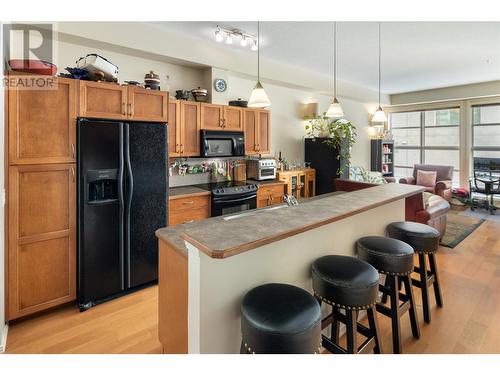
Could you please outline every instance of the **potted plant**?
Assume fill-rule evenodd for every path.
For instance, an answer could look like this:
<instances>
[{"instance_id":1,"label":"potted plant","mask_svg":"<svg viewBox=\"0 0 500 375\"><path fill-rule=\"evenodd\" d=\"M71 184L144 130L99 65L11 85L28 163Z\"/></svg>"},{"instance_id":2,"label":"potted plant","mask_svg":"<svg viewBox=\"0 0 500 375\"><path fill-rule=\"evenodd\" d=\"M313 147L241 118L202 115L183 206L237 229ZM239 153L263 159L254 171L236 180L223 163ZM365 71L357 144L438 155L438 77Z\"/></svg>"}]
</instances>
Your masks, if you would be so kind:
<instances>
[{"instance_id":1,"label":"potted plant","mask_svg":"<svg viewBox=\"0 0 500 375\"><path fill-rule=\"evenodd\" d=\"M343 118L335 120L328 117L326 117L326 111L322 115L311 118L306 116L304 119L308 121L308 123L305 127L307 137L316 139L318 138L322 139L322 142L330 147L338 150L338 160L343 159L348 167L350 166L351 150L356 140L357 135L355 126L349 121Z\"/></svg>"}]
</instances>

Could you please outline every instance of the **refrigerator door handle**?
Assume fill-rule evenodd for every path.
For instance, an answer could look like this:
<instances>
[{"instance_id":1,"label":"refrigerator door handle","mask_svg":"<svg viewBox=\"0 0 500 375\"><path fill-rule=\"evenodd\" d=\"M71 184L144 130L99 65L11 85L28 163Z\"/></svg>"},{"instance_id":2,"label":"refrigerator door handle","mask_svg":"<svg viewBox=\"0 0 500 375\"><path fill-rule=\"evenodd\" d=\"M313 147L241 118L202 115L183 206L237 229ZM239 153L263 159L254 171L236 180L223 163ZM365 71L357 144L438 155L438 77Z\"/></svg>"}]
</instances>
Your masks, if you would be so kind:
<instances>
[{"instance_id":1,"label":"refrigerator door handle","mask_svg":"<svg viewBox=\"0 0 500 375\"><path fill-rule=\"evenodd\" d=\"M118 184L119 215L119 245L120 249L119 254L120 267L121 279L121 289L124 290L125 288L124 271L124 249L125 243L124 218L125 214L124 193L124 129L124 123L119 123L119 161Z\"/></svg>"},{"instance_id":2,"label":"refrigerator door handle","mask_svg":"<svg viewBox=\"0 0 500 375\"><path fill-rule=\"evenodd\" d=\"M125 224L127 240L126 242L127 262L127 287L130 287L130 274L131 270L130 263L130 215L132 199L133 195L134 181L131 164L130 157L130 148L129 141L130 143L129 130L129 124L125 124L125 161L127 170L128 178L128 189L127 206Z\"/></svg>"}]
</instances>

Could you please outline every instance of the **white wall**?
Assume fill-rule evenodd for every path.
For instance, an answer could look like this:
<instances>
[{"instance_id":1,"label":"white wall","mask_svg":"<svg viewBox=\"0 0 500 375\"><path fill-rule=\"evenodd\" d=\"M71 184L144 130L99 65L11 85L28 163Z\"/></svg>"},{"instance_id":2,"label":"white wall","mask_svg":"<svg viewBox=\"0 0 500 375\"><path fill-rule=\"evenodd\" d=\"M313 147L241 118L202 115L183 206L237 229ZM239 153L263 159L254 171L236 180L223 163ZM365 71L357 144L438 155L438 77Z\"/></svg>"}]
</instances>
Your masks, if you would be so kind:
<instances>
[{"instance_id":1,"label":"white wall","mask_svg":"<svg viewBox=\"0 0 500 375\"><path fill-rule=\"evenodd\" d=\"M280 150L288 161L303 163L304 159L304 146L305 126L307 122L303 120L302 105L311 102L318 102L318 110L320 114L326 111L333 97L319 94L311 90L292 88L264 82L262 82L271 102L271 154L276 155ZM366 103L340 96L339 98L346 116L357 128L358 139L352 151L352 165L360 165L369 168L370 164L369 119L368 112L372 110L377 106L373 103ZM229 74L227 96L228 100L248 97L255 84L254 80Z\"/></svg>"},{"instance_id":2,"label":"white wall","mask_svg":"<svg viewBox=\"0 0 500 375\"><path fill-rule=\"evenodd\" d=\"M75 38L69 43L67 36L64 41L58 41L58 55L55 61L61 72L67 66L73 66L78 58L89 53L99 53L119 67L119 81L132 80L143 82L144 74L152 70L161 75L162 89L170 90L172 97L177 89L190 89L200 86L208 88L213 97L212 102L225 105L230 100L239 98L248 99L255 83L255 77L217 68L208 68L203 66L193 67L154 59L162 59L160 55L144 54L150 58L136 56L140 52L109 46L106 50L101 43ZM318 101L320 113L326 110L331 100L330 96L322 94L322 88L306 88L284 82L262 79L263 83L272 103L271 110L271 154L276 154L281 150L287 160L299 163L304 162L304 151L303 140L306 122L302 120L301 104ZM358 127L358 139L352 153L352 163L366 167L370 166L370 154L368 113L376 108L376 92L347 83L339 84L340 100L347 118ZM229 87L225 93L216 93L212 88L213 78L225 78ZM389 101L384 95L383 100ZM346 95L342 96L343 91Z\"/></svg>"},{"instance_id":3,"label":"white wall","mask_svg":"<svg viewBox=\"0 0 500 375\"><path fill-rule=\"evenodd\" d=\"M65 67L74 67L77 59L90 53L96 53L104 57L119 67L119 80L122 84L125 80L133 80L144 83L144 75L151 70L160 75L161 85L162 90L169 90L174 97L176 89L186 89L190 90L204 85L204 73L202 68L194 68L166 62L138 57L130 54L126 54L98 48L59 41L56 62L59 72L66 72Z\"/></svg>"},{"instance_id":4,"label":"white wall","mask_svg":"<svg viewBox=\"0 0 500 375\"><path fill-rule=\"evenodd\" d=\"M498 95L500 92L500 81L492 81L490 82L486 82L464 85L427 90L418 91L391 95L390 98L391 105L400 105L420 103L449 100L458 100Z\"/></svg>"}]
</instances>

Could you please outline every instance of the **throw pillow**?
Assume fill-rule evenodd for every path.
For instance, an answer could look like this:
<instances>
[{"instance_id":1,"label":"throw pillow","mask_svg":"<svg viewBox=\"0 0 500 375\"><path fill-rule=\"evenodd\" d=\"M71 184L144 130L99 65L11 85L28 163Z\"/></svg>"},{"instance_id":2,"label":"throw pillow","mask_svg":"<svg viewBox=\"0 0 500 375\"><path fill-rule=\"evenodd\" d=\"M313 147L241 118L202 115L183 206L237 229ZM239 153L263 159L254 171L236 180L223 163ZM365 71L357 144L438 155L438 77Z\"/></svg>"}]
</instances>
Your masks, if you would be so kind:
<instances>
[{"instance_id":1,"label":"throw pillow","mask_svg":"<svg viewBox=\"0 0 500 375\"><path fill-rule=\"evenodd\" d=\"M417 170L417 174L416 185L418 185L428 187L434 187L436 183L437 173L437 171L427 171Z\"/></svg>"},{"instance_id":2,"label":"throw pillow","mask_svg":"<svg viewBox=\"0 0 500 375\"><path fill-rule=\"evenodd\" d=\"M349 169L349 179L354 181L363 182L365 181L365 176L366 172L364 168L359 166L351 166Z\"/></svg>"},{"instance_id":3,"label":"throw pillow","mask_svg":"<svg viewBox=\"0 0 500 375\"><path fill-rule=\"evenodd\" d=\"M382 173L381 172L373 171L367 171L365 175L365 182L375 184L386 184L387 182L383 177Z\"/></svg>"}]
</instances>

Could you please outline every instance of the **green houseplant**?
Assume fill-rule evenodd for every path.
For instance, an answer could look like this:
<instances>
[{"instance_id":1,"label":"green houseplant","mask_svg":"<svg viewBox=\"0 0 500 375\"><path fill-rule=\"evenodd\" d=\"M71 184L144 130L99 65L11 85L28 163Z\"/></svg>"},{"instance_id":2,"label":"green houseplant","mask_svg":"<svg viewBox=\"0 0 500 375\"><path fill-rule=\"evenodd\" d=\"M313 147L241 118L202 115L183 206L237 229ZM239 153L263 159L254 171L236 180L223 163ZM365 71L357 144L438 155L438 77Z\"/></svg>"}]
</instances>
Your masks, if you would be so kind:
<instances>
[{"instance_id":1,"label":"green houseplant","mask_svg":"<svg viewBox=\"0 0 500 375\"><path fill-rule=\"evenodd\" d=\"M326 116L326 112L315 117L304 117L308 122L305 128L307 137L312 138L321 138L323 143L334 149L340 150L337 158L345 160L347 167L350 167L351 150L357 138L356 127L349 121L343 118L334 120ZM344 171L340 171L341 174Z\"/></svg>"}]
</instances>

